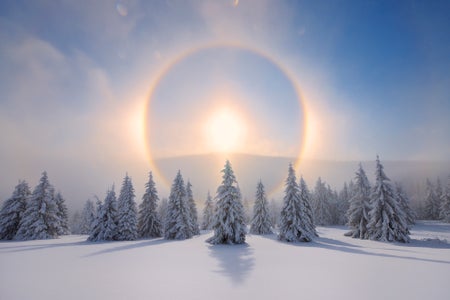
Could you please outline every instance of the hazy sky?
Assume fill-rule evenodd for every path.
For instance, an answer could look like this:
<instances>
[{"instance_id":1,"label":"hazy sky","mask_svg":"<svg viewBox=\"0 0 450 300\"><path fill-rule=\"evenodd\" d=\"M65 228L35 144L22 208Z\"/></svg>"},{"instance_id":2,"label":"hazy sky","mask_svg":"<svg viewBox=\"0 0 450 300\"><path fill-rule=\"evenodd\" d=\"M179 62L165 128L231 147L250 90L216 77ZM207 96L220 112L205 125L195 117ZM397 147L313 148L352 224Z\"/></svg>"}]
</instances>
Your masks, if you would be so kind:
<instances>
[{"instance_id":1,"label":"hazy sky","mask_svg":"<svg viewBox=\"0 0 450 300\"><path fill-rule=\"evenodd\" d=\"M19 178L26 179L34 186L43 170L47 170L51 181L65 193L82 201L96 193L102 195L113 182L120 183L126 171L136 179L137 185L143 185L152 158L216 152L240 152L253 154L294 157L302 153L303 158L335 160L373 160L376 154L387 160L449 160L450 153L450 1L271 1L267 0L215 1L43 1L0 1L0 197L8 197Z\"/></svg>"}]
</instances>

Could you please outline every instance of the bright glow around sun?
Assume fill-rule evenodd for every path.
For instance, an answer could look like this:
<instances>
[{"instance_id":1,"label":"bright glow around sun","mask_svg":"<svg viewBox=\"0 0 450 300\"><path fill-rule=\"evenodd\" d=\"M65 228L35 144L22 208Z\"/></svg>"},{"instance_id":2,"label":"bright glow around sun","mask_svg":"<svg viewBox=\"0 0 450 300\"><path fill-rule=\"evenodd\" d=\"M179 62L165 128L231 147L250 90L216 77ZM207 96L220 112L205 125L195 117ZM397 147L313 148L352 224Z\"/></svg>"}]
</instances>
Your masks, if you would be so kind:
<instances>
[{"instance_id":1,"label":"bright glow around sun","mask_svg":"<svg viewBox=\"0 0 450 300\"><path fill-rule=\"evenodd\" d=\"M245 122L241 116L234 110L229 107L223 107L210 114L205 124L205 138L207 146L211 152L220 152L225 153L241 151L244 147L244 144L247 133L247 127Z\"/></svg>"}]
</instances>

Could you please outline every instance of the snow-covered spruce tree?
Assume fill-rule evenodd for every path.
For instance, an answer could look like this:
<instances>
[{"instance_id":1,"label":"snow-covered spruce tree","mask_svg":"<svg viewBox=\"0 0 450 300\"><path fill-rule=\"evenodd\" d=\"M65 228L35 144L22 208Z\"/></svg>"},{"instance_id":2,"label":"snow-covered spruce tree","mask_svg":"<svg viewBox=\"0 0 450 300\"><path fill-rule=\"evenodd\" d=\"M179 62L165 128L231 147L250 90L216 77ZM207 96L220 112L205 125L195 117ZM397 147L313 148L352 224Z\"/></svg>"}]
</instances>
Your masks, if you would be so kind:
<instances>
[{"instance_id":1,"label":"snow-covered spruce tree","mask_svg":"<svg viewBox=\"0 0 450 300\"><path fill-rule=\"evenodd\" d=\"M365 172L361 164L359 164L359 168L356 173L354 189L354 194L350 201L350 206L347 212L348 220L347 224L350 228L349 232L344 235L349 236L355 238L368 239L367 225L369 221L371 187Z\"/></svg>"},{"instance_id":2,"label":"snow-covered spruce tree","mask_svg":"<svg viewBox=\"0 0 450 300\"><path fill-rule=\"evenodd\" d=\"M368 234L369 239L387 242L397 241L402 242L410 242L408 226L406 219L406 215L400 206L393 187L390 180L384 172L382 165L377 155L376 166L376 181L371 193L371 199L370 203L371 209L369 213Z\"/></svg>"},{"instance_id":3,"label":"snow-covered spruce tree","mask_svg":"<svg viewBox=\"0 0 450 300\"><path fill-rule=\"evenodd\" d=\"M450 175L447 180L447 185L444 192L443 192L441 200L440 217L444 222L450 223Z\"/></svg>"},{"instance_id":4,"label":"snow-covered spruce tree","mask_svg":"<svg viewBox=\"0 0 450 300\"><path fill-rule=\"evenodd\" d=\"M396 182L395 186L396 190L396 196L399 203L400 207L404 212L406 217L406 221L409 226L410 227L415 224L416 215L409 205L410 201L408 197L404 191L400 183Z\"/></svg>"},{"instance_id":5,"label":"snow-covered spruce tree","mask_svg":"<svg viewBox=\"0 0 450 300\"><path fill-rule=\"evenodd\" d=\"M65 201L60 192L58 192L55 197L55 201L57 208L57 213L56 213L58 220L59 224L58 231L58 235L66 235L70 234L69 223L68 210Z\"/></svg>"},{"instance_id":6,"label":"snow-covered spruce tree","mask_svg":"<svg viewBox=\"0 0 450 300\"><path fill-rule=\"evenodd\" d=\"M279 223L280 216L281 210L281 204L277 201L275 199L271 199L270 203L269 204L269 211L271 223L273 227L273 228L277 228Z\"/></svg>"},{"instance_id":7,"label":"snow-covered spruce tree","mask_svg":"<svg viewBox=\"0 0 450 300\"><path fill-rule=\"evenodd\" d=\"M426 184L426 188L425 209L425 218L433 220L437 220L439 218L440 202L436 194L435 189L433 185L429 179L427 179Z\"/></svg>"},{"instance_id":8,"label":"snow-covered spruce tree","mask_svg":"<svg viewBox=\"0 0 450 300\"><path fill-rule=\"evenodd\" d=\"M189 207L187 201L186 190L184 185L184 181L179 170L173 182L170 193L165 223L165 230L164 237L167 239L172 239L181 240L190 238L194 235L191 231L192 226L190 223L190 216Z\"/></svg>"},{"instance_id":9,"label":"snow-covered spruce tree","mask_svg":"<svg viewBox=\"0 0 450 300\"><path fill-rule=\"evenodd\" d=\"M162 227L161 220L158 215L157 210L157 203L159 200L154 180L153 181L152 171L149 174L149 179L145 186L146 186L146 190L142 198L142 202L139 206L138 229L139 236L143 238L153 238L162 236Z\"/></svg>"},{"instance_id":10,"label":"snow-covered spruce tree","mask_svg":"<svg viewBox=\"0 0 450 300\"><path fill-rule=\"evenodd\" d=\"M112 189L107 192L107 195L103 204L99 200L97 203L97 214L92 231L88 239L90 241L108 241L115 240L117 235L117 203L115 191L113 185Z\"/></svg>"},{"instance_id":11,"label":"snow-covered spruce tree","mask_svg":"<svg viewBox=\"0 0 450 300\"><path fill-rule=\"evenodd\" d=\"M345 181L343 188L339 193L336 198L337 205L336 207L335 224L338 225L344 225L348 223L348 219L347 214L346 214L350 206L350 200L352 196L351 188L347 184ZM354 186L353 182L351 180L350 183Z\"/></svg>"},{"instance_id":12,"label":"snow-covered spruce tree","mask_svg":"<svg viewBox=\"0 0 450 300\"><path fill-rule=\"evenodd\" d=\"M288 176L286 180L284 201L280 219L279 234L279 239L283 241L292 242L310 242L314 238L315 234L312 212L309 202L309 192L303 179L300 180L301 187L297 184L294 170L291 163L288 170Z\"/></svg>"},{"instance_id":13,"label":"snow-covered spruce tree","mask_svg":"<svg viewBox=\"0 0 450 300\"><path fill-rule=\"evenodd\" d=\"M137 223L138 225L137 214L137 206L136 206L134 190L131 179L126 173L117 202L118 206L117 215L117 233L116 240L134 240L138 238L138 230Z\"/></svg>"},{"instance_id":14,"label":"snow-covered spruce tree","mask_svg":"<svg viewBox=\"0 0 450 300\"><path fill-rule=\"evenodd\" d=\"M205 204L205 206L203 211L203 215L201 229L204 230L211 230L212 228L214 217L215 206L212 198L209 191L208 190L207 198Z\"/></svg>"},{"instance_id":15,"label":"snow-covered spruce tree","mask_svg":"<svg viewBox=\"0 0 450 300\"><path fill-rule=\"evenodd\" d=\"M263 235L272 233L272 224L270 220L270 216L268 208L268 203L265 192L264 186L260 180L257 185L257 189L255 197L253 212L253 217L251 222L250 233L255 234Z\"/></svg>"},{"instance_id":16,"label":"snow-covered spruce tree","mask_svg":"<svg viewBox=\"0 0 450 300\"><path fill-rule=\"evenodd\" d=\"M223 179L221 185L218 187L216 195L216 211L213 225L214 235L206 241L212 244L240 244L245 243L246 233L246 227L244 218L244 209L240 199L240 193L237 187L237 182L230 163L227 159L223 171Z\"/></svg>"},{"instance_id":17,"label":"snow-covered spruce tree","mask_svg":"<svg viewBox=\"0 0 450 300\"><path fill-rule=\"evenodd\" d=\"M158 215L161 221L161 230L162 236L164 236L165 230L165 224L167 219L168 203L168 199L165 197L164 196L161 200L160 204L158 207Z\"/></svg>"},{"instance_id":18,"label":"snow-covered spruce tree","mask_svg":"<svg viewBox=\"0 0 450 300\"><path fill-rule=\"evenodd\" d=\"M81 212L77 210L78 211L75 211L70 219L69 224L70 232L73 234L81 234Z\"/></svg>"},{"instance_id":19,"label":"snow-covered spruce tree","mask_svg":"<svg viewBox=\"0 0 450 300\"><path fill-rule=\"evenodd\" d=\"M198 216L197 209L193 195L191 183L188 180L186 187L186 193L187 201L189 209L189 216L190 220L189 222L191 227L190 230L191 231L193 235L199 235L200 231L198 223Z\"/></svg>"},{"instance_id":20,"label":"snow-covered spruce tree","mask_svg":"<svg viewBox=\"0 0 450 300\"><path fill-rule=\"evenodd\" d=\"M55 201L54 190L48 179L47 173L43 171L39 184L35 187L28 203L27 208L21 221L19 229L15 238L22 240L45 239L57 238L59 230L59 221L57 215L57 206Z\"/></svg>"},{"instance_id":21,"label":"snow-covered spruce tree","mask_svg":"<svg viewBox=\"0 0 450 300\"><path fill-rule=\"evenodd\" d=\"M23 217L26 210L27 204L27 200L31 193L27 182L23 181L19 181L11 197L4 202L2 208L0 212L0 240L12 240L17 233L19 229L20 223Z\"/></svg>"},{"instance_id":22,"label":"snow-covered spruce tree","mask_svg":"<svg viewBox=\"0 0 450 300\"><path fill-rule=\"evenodd\" d=\"M92 200L88 199L85 204L81 214L80 234L90 234L91 231L94 225L94 224L96 217L96 210L94 204Z\"/></svg>"},{"instance_id":23,"label":"snow-covered spruce tree","mask_svg":"<svg viewBox=\"0 0 450 300\"><path fill-rule=\"evenodd\" d=\"M331 225L332 221L331 208L329 200L330 195L324 182L319 177L316 184L313 196L313 201L312 201L314 220L315 224L320 225Z\"/></svg>"},{"instance_id":24,"label":"snow-covered spruce tree","mask_svg":"<svg viewBox=\"0 0 450 300\"><path fill-rule=\"evenodd\" d=\"M98 241L100 233L103 232L103 224L104 214L103 203L97 198L96 204L95 215L92 225L93 226L90 226L88 234L89 234L87 241Z\"/></svg>"}]
</instances>

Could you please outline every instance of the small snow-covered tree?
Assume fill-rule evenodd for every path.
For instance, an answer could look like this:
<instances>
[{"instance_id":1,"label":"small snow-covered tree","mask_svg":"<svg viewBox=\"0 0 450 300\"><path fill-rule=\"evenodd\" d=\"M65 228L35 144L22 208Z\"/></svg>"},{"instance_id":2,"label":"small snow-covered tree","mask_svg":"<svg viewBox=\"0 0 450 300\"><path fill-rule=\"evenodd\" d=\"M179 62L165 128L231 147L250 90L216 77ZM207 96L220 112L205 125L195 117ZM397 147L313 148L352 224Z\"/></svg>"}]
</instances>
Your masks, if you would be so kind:
<instances>
[{"instance_id":1,"label":"small snow-covered tree","mask_svg":"<svg viewBox=\"0 0 450 300\"><path fill-rule=\"evenodd\" d=\"M57 208L56 216L57 216L59 224L58 229L58 235L66 235L70 234L69 223L68 210L65 201L60 192L58 192L55 197L55 201Z\"/></svg>"},{"instance_id":2,"label":"small snow-covered tree","mask_svg":"<svg viewBox=\"0 0 450 300\"><path fill-rule=\"evenodd\" d=\"M190 214L184 182L180 171L179 170L173 182L170 193L165 223L165 230L164 237L167 239L172 239L181 240L190 238L194 235L191 231L192 226L190 223Z\"/></svg>"},{"instance_id":3,"label":"small snow-covered tree","mask_svg":"<svg viewBox=\"0 0 450 300\"><path fill-rule=\"evenodd\" d=\"M197 209L193 195L192 186L190 182L188 180L186 187L186 194L189 211L189 216L190 220L189 222L191 227L190 230L193 235L197 235L200 234L200 231L198 223L198 216Z\"/></svg>"},{"instance_id":4,"label":"small snow-covered tree","mask_svg":"<svg viewBox=\"0 0 450 300\"><path fill-rule=\"evenodd\" d=\"M350 198L351 200L353 194L350 187L350 183L348 186L346 182L345 181L343 188L336 197L333 196L336 200L335 225L344 225L348 223L348 218L347 214L346 214L350 206ZM353 187L354 185L352 181L351 180L350 182Z\"/></svg>"},{"instance_id":5,"label":"small snow-covered tree","mask_svg":"<svg viewBox=\"0 0 450 300\"><path fill-rule=\"evenodd\" d=\"M77 211L75 211L70 219L69 225L70 229L70 232L73 234L81 234L81 213L78 209Z\"/></svg>"},{"instance_id":6,"label":"small snow-covered tree","mask_svg":"<svg viewBox=\"0 0 450 300\"><path fill-rule=\"evenodd\" d=\"M444 192L443 191L441 199L440 218L445 222L450 223L450 175L447 180L447 185Z\"/></svg>"},{"instance_id":7,"label":"small snow-covered tree","mask_svg":"<svg viewBox=\"0 0 450 300\"><path fill-rule=\"evenodd\" d=\"M377 155L376 166L376 181L374 186L372 189L370 205L371 209L369 213L368 234L369 239L375 240L393 242L391 241L408 242L410 241L409 234L408 225L406 221L406 215L400 206L393 187L390 180L384 172L382 165Z\"/></svg>"},{"instance_id":8,"label":"small snow-covered tree","mask_svg":"<svg viewBox=\"0 0 450 300\"><path fill-rule=\"evenodd\" d=\"M439 218L440 203L440 199L437 197L435 189L433 185L429 179L427 179L426 184L426 188L425 209L425 216L427 219L436 220Z\"/></svg>"},{"instance_id":9,"label":"small snow-covered tree","mask_svg":"<svg viewBox=\"0 0 450 300\"><path fill-rule=\"evenodd\" d=\"M103 204L99 201L97 201L97 214L92 231L88 239L90 241L108 241L115 240L117 235L117 203L115 191L113 185L112 189L107 192L107 195Z\"/></svg>"},{"instance_id":10,"label":"small snow-covered tree","mask_svg":"<svg viewBox=\"0 0 450 300\"><path fill-rule=\"evenodd\" d=\"M92 200L88 199L85 204L81 214L80 234L90 234L91 231L94 225L94 224L96 217L96 212L94 204Z\"/></svg>"},{"instance_id":11,"label":"small snow-covered tree","mask_svg":"<svg viewBox=\"0 0 450 300\"><path fill-rule=\"evenodd\" d=\"M281 206L280 202L276 201L275 199L271 199L270 203L269 204L269 208L270 220L273 227L274 228L278 227L280 216L281 210Z\"/></svg>"},{"instance_id":12,"label":"small snow-covered tree","mask_svg":"<svg viewBox=\"0 0 450 300\"><path fill-rule=\"evenodd\" d=\"M279 238L280 240L290 242L310 242L316 236L311 206L309 203L310 197L309 192L303 179L301 177L300 186L297 183L295 173L291 163L288 170L288 176L286 180L284 201L280 219Z\"/></svg>"},{"instance_id":13,"label":"small snow-covered tree","mask_svg":"<svg viewBox=\"0 0 450 300\"><path fill-rule=\"evenodd\" d=\"M54 189L50 183L46 172L43 172L39 184L35 187L28 203L27 208L21 221L19 229L16 236L17 239L25 240L42 239L49 239L58 237L59 225L59 221L57 215L57 206L55 202Z\"/></svg>"},{"instance_id":14,"label":"small snow-covered tree","mask_svg":"<svg viewBox=\"0 0 450 300\"><path fill-rule=\"evenodd\" d=\"M416 215L410 206L410 202L409 198L404 191L400 183L397 182L395 186L396 190L396 196L399 203L400 208L404 211L406 219L406 221L409 227L415 224Z\"/></svg>"},{"instance_id":15,"label":"small snow-covered tree","mask_svg":"<svg viewBox=\"0 0 450 300\"><path fill-rule=\"evenodd\" d=\"M164 196L161 200L160 204L158 207L158 215L161 221L161 232L164 237L165 229L165 224L167 219L168 203L168 199L165 197Z\"/></svg>"},{"instance_id":16,"label":"small snow-covered tree","mask_svg":"<svg viewBox=\"0 0 450 300\"><path fill-rule=\"evenodd\" d=\"M149 179L146 185L146 190L142 198L142 202L139 206L138 229L139 236L144 238L148 238L161 237L162 233L162 227L161 220L158 215L157 210L157 203L159 200L155 184L152 173L150 171L149 175Z\"/></svg>"},{"instance_id":17,"label":"small snow-covered tree","mask_svg":"<svg viewBox=\"0 0 450 300\"><path fill-rule=\"evenodd\" d=\"M250 233L255 234L263 235L272 233L272 224L270 220L270 216L268 208L268 203L265 192L264 186L260 180L257 185L257 189L255 197L255 201L253 211L253 217L251 222Z\"/></svg>"},{"instance_id":18,"label":"small snow-covered tree","mask_svg":"<svg viewBox=\"0 0 450 300\"><path fill-rule=\"evenodd\" d=\"M19 181L18 185L16 186L12 196L3 203L2 208L0 212L0 240L12 240L18 232L20 224L26 210L27 204L27 200L31 193L27 182L23 181Z\"/></svg>"},{"instance_id":19,"label":"small snow-covered tree","mask_svg":"<svg viewBox=\"0 0 450 300\"><path fill-rule=\"evenodd\" d=\"M370 198L371 190L370 184L365 172L361 164L359 164L359 168L356 173L354 189L354 194L350 201L350 206L347 212L348 222L348 226L350 227L350 231L344 235L349 236L355 238L368 239L368 230L367 225L369 221L370 202Z\"/></svg>"},{"instance_id":20,"label":"small snow-covered tree","mask_svg":"<svg viewBox=\"0 0 450 300\"><path fill-rule=\"evenodd\" d=\"M116 240L134 240L138 238L137 222L137 209L135 199L134 189L132 183L131 179L126 173L117 202L118 206L117 213L117 233Z\"/></svg>"},{"instance_id":21,"label":"small snow-covered tree","mask_svg":"<svg viewBox=\"0 0 450 300\"><path fill-rule=\"evenodd\" d=\"M201 228L203 230L211 230L212 228L213 223L215 206L212 198L209 191L208 190L207 198L205 204L205 206L203 212L203 216Z\"/></svg>"},{"instance_id":22,"label":"small snow-covered tree","mask_svg":"<svg viewBox=\"0 0 450 300\"><path fill-rule=\"evenodd\" d=\"M222 171L223 175L223 179L221 185L218 187L216 195L216 210L213 227L214 231L214 235L206 241L212 244L240 244L245 243L246 233L244 210L240 197L240 193L237 186L237 181L229 161L227 160Z\"/></svg>"},{"instance_id":23,"label":"small snow-covered tree","mask_svg":"<svg viewBox=\"0 0 450 300\"><path fill-rule=\"evenodd\" d=\"M316 183L315 189L314 191L312 204L313 208L313 212L315 224L320 225L331 225L332 223L331 206L329 201L330 195L324 182L319 177Z\"/></svg>"}]
</instances>

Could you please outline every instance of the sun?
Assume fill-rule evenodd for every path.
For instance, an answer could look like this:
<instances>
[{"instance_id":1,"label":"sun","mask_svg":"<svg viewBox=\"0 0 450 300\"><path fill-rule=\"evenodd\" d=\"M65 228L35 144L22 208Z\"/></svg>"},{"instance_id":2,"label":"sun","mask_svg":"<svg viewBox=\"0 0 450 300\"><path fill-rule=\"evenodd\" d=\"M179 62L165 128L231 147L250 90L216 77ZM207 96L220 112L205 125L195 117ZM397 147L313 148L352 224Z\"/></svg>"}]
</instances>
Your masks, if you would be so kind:
<instances>
[{"instance_id":1,"label":"sun","mask_svg":"<svg viewBox=\"0 0 450 300\"><path fill-rule=\"evenodd\" d=\"M229 153L242 151L247 133L247 124L238 112L230 107L220 107L208 115L205 125L205 140L207 149L212 152Z\"/></svg>"}]
</instances>

